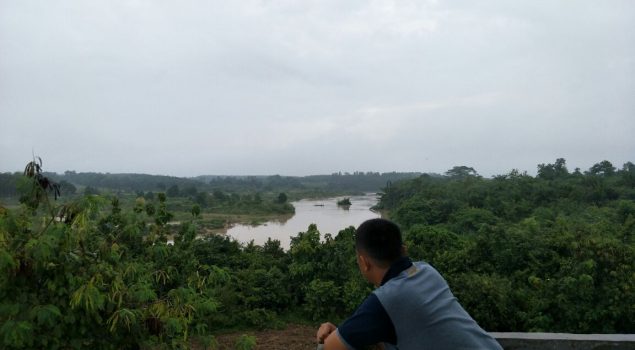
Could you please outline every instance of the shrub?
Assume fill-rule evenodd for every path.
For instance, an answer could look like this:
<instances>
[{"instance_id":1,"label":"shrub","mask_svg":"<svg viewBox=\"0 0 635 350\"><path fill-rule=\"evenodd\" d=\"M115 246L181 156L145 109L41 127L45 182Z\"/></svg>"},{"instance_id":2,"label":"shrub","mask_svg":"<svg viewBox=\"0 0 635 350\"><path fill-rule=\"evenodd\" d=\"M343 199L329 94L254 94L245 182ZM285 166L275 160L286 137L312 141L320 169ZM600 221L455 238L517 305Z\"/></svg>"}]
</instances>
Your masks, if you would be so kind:
<instances>
[{"instance_id":1,"label":"shrub","mask_svg":"<svg viewBox=\"0 0 635 350\"><path fill-rule=\"evenodd\" d=\"M255 349L256 345L256 337L244 334L237 338L235 345L235 349L238 350L251 350Z\"/></svg>"}]
</instances>

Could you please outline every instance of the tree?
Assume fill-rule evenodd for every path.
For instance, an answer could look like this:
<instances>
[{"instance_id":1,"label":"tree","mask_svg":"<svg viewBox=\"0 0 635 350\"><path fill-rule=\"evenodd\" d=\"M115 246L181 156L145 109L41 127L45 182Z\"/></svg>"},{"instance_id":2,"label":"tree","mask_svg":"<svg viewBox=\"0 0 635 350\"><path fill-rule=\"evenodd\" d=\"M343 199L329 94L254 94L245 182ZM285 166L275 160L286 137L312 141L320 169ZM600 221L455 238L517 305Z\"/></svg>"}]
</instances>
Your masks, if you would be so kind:
<instances>
[{"instance_id":1,"label":"tree","mask_svg":"<svg viewBox=\"0 0 635 350\"><path fill-rule=\"evenodd\" d=\"M479 176L477 172L474 168L465 166L454 166L454 167L447 171L446 171L445 175L451 178L461 179L464 178L471 176L475 176L475 177Z\"/></svg>"},{"instance_id":2,"label":"tree","mask_svg":"<svg viewBox=\"0 0 635 350\"><path fill-rule=\"evenodd\" d=\"M557 178L561 178L569 175L568 169L566 167L566 160L563 158L558 158L554 164L538 164L538 177L543 179L552 180Z\"/></svg>"},{"instance_id":3,"label":"tree","mask_svg":"<svg viewBox=\"0 0 635 350\"><path fill-rule=\"evenodd\" d=\"M337 201L337 205L339 206L346 207L350 207L352 204L350 200L350 198L344 198L342 199Z\"/></svg>"},{"instance_id":4,"label":"tree","mask_svg":"<svg viewBox=\"0 0 635 350\"><path fill-rule=\"evenodd\" d=\"M217 189L213 191L213 195L214 199L218 201L223 202L227 200L227 195L220 190L218 189Z\"/></svg>"},{"instance_id":5,"label":"tree","mask_svg":"<svg viewBox=\"0 0 635 350\"><path fill-rule=\"evenodd\" d=\"M195 196L197 193L197 188L194 186L188 186L181 192L185 195L190 196Z\"/></svg>"},{"instance_id":6,"label":"tree","mask_svg":"<svg viewBox=\"0 0 635 350\"><path fill-rule=\"evenodd\" d=\"M201 212L201 207L197 204L192 205L191 214L195 217L199 217Z\"/></svg>"},{"instance_id":7,"label":"tree","mask_svg":"<svg viewBox=\"0 0 635 350\"><path fill-rule=\"evenodd\" d=\"M60 191L61 195L73 195L76 193L77 189L73 184L67 181L63 180L59 182L60 187Z\"/></svg>"},{"instance_id":8,"label":"tree","mask_svg":"<svg viewBox=\"0 0 635 350\"><path fill-rule=\"evenodd\" d=\"M204 208L208 206L209 202L208 201L209 196L207 192L198 192L195 196L194 201L199 205Z\"/></svg>"},{"instance_id":9,"label":"tree","mask_svg":"<svg viewBox=\"0 0 635 350\"><path fill-rule=\"evenodd\" d=\"M99 195L100 193L101 192L97 189L91 186L87 186L84 190L84 195Z\"/></svg>"},{"instance_id":10,"label":"tree","mask_svg":"<svg viewBox=\"0 0 635 350\"><path fill-rule=\"evenodd\" d=\"M611 176L615 174L615 168L612 164L612 163L607 160L595 164L589 169L589 173L595 175L607 176Z\"/></svg>"},{"instance_id":11,"label":"tree","mask_svg":"<svg viewBox=\"0 0 635 350\"><path fill-rule=\"evenodd\" d=\"M284 193L280 193L277 198L277 203L281 204L286 203L288 199L286 194Z\"/></svg>"},{"instance_id":12,"label":"tree","mask_svg":"<svg viewBox=\"0 0 635 350\"><path fill-rule=\"evenodd\" d=\"M167 189L166 194L169 197L177 197L181 194L180 193L178 185L174 184Z\"/></svg>"},{"instance_id":13,"label":"tree","mask_svg":"<svg viewBox=\"0 0 635 350\"><path fill-rule=\"evenodd\" d=\"M9 173L0 173L0 196L4 197L15 196L18 194L17 187L17 182L21 179L21 175L18 173L13 174Z\"/></svg>"},{"instance_id":14,"label":"tree","mask_svg":"<svg viewBox=\"0 0 635 350\"><path fill-rule=\"evenodd\" d=\"M632 162L628 162L623 165L622 169L619 173L621 177L623 182L626 186L635 187L635 166Z\"/></svg>"}]
</instances>

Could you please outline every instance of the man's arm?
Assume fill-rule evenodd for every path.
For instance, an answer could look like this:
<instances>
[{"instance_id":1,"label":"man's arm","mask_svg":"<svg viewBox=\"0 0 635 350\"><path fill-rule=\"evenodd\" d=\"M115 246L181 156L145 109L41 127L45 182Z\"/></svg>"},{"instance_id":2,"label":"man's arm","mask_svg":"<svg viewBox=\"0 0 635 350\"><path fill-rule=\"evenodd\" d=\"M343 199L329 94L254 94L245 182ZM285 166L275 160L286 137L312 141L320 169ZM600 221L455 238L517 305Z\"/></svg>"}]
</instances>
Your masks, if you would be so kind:
<instances>
[{"instance_id":1,"label":"man's arm","mask_svg":"<svg viewBox=\"0 0 635 350\"><path fill-rule=\"evenodd\" d=\"M337 332L337 328L333 323L327 322L322 324L318 330L317 335L317 343L324 343L324 350L348 350L347 346L342 342Z\"/></svg>"},{"instance_id":2,"label":"man's arm","mask_svg":"<svg viewBox=\"0 0 635 350\"><path fill-rule=\"evenodd\" d=\"M391 319L375 294L371 293L364 301L352 316L337 327L337 339L346 346L352 348L362 348L373 344L384 343L396 344L397 342L395 329Z\"/></svg>"},{"instance_id":3,"label":"man's arm","mask_svg":"<svg viewBox=\"0 0 635 350\"><path fill-rule=\"evenodd\" d=\"M317 339L318 343L324 342L326 350L333 350L361 348L369 345L386 342L392 344L396 344L397 342L395 329L391 319L375 294L370 294L351 317L337 327L331 323L325 323L320 326L317 335Z\"/></svg>"},{"instance_id":4,"label":"man's arm","mask_svg":"<svg viewBox=\"0 0 635 350\"><path fill-rule=\"evenodd\" d=\"M331 333L337 329L337 327L333 324L329 322L325 322L327 323L322 323L317 332L316 339L319 344L323 344L325 340Z\"/></svg>"},{"instance_id":5,"label":"man's arm","mask_svg":"<svg viewBox=\"0 0 635 350\"><path fill-rule=\"evenodd\" d=\"M348 348L342 341L336 330L336 331L332 332L326 339L324 343L324 350L348 350Z\"/></svg>"}]
</instances>

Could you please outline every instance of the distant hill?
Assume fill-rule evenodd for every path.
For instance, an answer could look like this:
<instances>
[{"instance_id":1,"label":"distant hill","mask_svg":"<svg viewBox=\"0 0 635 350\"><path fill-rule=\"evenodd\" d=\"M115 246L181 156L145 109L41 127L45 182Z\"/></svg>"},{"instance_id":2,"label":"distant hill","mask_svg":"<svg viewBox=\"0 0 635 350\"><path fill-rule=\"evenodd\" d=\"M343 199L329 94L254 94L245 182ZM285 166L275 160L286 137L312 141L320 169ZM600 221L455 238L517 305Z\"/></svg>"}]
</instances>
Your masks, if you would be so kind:
<instances>
[{"instance_id":1,"label":"distant hill","mask_svg":"<svg viewBox=\"0 0 635 350\"><path fill-rule=\"evenodd\" d=\"M197 192L219 190L234 192L249 191L262 192L282 192L294 190L304 190L350 192L375 192L380 191L388 185L401 180L416 178L422 174L418 172L401 173L397 172L384 173L372 172L334 173L330 175L315 175L299 177L274 175L268 176L230 176L204 175L191 178L157 175L126 173L115 174L109 173L81 172L67 171L63 174L53 173L44 173L44 175L57 182L69 183L77 186L128 192L166 191L175 185L181 191ZM21 173L0 173L0 196L12 196L17 195L16 186L22 174Z\"/></svg>"}]
</instances>

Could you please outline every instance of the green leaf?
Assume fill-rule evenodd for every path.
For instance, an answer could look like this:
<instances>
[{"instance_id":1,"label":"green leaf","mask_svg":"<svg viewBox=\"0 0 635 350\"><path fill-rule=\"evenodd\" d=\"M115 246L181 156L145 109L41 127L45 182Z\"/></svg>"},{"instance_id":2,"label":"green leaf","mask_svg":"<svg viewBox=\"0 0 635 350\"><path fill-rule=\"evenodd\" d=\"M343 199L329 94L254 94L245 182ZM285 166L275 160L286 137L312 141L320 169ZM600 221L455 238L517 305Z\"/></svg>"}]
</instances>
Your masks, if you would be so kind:
<instances>
[{"instance_id":1,"label":"green leaf","mask_svg":"<svg viewBox=\"0 0 635 350\"><path fill-rule=\"evenodd\" d=\"M33 308L30 313L31 317L37 321L37 324L51 327L54 326L62 315L58 307L49 303L48 305L40 305Z\"/></svg>"},{"instance_id":2,"label":"green leaf","mask_svg":"<svg viewBox=\"0 0 635 350\"><path fill-rule=\"evenodd\" d=\"M32 346L34 338L33 335L33 328L30 322L24 321L19 321L7 320L0 328L0 334L2 337L4 345L11 347L18 348Z\"/></svg>"}]
</instances>

